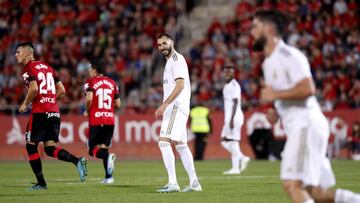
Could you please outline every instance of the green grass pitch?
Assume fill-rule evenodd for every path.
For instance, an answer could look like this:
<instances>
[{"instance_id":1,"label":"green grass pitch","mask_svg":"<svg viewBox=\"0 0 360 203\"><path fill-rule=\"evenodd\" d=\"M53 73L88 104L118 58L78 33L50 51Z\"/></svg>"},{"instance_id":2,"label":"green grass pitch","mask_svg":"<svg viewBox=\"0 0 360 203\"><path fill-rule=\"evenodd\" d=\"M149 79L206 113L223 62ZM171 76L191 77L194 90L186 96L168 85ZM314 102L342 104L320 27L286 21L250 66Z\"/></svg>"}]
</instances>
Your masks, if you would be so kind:
<instances>
[{"instance_id":1,"label":"green grass pitch","mask_svg":"<svg viewBox=\"0 0 360 203\"><path fill-rule=\"evenodd\" d=\"M159 194L154 191L167 182L165 169L161 161L120 161L116 161L115 184L111 185L103 185L99 183L103 177L102 163L98 161L89 161L88 166L88 181L80 184L75 167L71 164L58 161L43 161L43 171L48 184L48 190L40 191L24 191L35 179L27 161L17 162L0 162L0 203L8 202L12 203L19 202L25 203L34 202L95 202L99 203L106 202L165 202L170 203L177 202L188 203L192 202L201 203L220 202L263 203L267 202L272 203L289 202L281 187L279 176L280 162L256 161L250 162L248 169L241 175L223 176L222 172L230 167L230 160L196 162L196 168L204 192L194 193L183 193ZM332 163L337 179L336 186L360 192L360 161L333 161ZM177 176L181 188L188 184L188 179L180 161L177 161Z\"/></svg>"}]
</instances>

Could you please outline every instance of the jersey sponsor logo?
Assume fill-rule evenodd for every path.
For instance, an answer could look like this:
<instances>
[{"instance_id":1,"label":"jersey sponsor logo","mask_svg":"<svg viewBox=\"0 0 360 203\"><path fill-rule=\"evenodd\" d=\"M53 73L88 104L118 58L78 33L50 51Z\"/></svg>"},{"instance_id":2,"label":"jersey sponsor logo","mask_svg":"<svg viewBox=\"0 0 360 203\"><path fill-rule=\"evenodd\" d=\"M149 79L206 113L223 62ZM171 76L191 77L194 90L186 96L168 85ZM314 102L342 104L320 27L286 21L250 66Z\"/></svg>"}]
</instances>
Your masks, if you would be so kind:
<instances>
[{"instance_id":1,"label":"jersey sponsor logo","mask_svg":"<svg viewBox=\"0 0 360 203\"><path fill-rule=\"evenodd\" d=\"M60 113L56 112L53 112L49 113L45 113L47 114L47 118L55 117L60 118Z\"/></svg>"},{"instance_id":2,"label":"jersey sponsor logo","mask_svg":"<svg viewBox=\"0 0 360 203\"><path fill-rule=\"evenodd\" d=\"M114 117L114 114L111 112L95 112L95 114L94 114L96 118L103 117Z\"/></svg>"},{"instance_id":3,"label":"jersey sponsor logo","mask_svg":"<svg viewBox=\"0 0 360 203\"><path fill-rule=\"evenodd\" d=\"M281 53L286 56L290 56L291 54L289 51L284 48L280 48L279 52L280 50L280 54Z\"/></svg>"},{"instance_id":4,"label":"jersey sponsor logo","mask_svg":"<svg viewBox=\"0 0 360 203\"><path fill-rule=\"evenodd\" d=\"M47 97L43 97L40 99L40 103L55 103L56 102L55 98Z\"/></svg>"},{"instance_id":5,"label":"jersey sponsor logo","mask_svg":"<svg viewBox=\"0 0 360 203\"><path fill-rule=\"evenodd\" d=\"M168 80L164 79L166 80L163 80L163 84L168 84Z\"/></svg>"}]
</instances>

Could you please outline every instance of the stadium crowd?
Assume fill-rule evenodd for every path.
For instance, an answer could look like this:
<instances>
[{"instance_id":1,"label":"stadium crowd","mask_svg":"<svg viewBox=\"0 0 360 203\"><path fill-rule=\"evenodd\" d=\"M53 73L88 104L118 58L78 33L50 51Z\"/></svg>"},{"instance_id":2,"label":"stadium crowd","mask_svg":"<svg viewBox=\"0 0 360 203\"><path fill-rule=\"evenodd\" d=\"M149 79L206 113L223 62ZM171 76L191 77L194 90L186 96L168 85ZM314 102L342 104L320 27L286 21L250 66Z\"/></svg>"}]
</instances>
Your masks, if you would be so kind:
<instances>
[{"instance_id":1,"label":"stadium crowd","mask_svg":"<svg viewBox=\"0 0 360 203\"><path fill-rule=\"evenodd\" d=\"M16 44L25 41L32 41L35 46L37 58L53 66L57 71L67 91L66 97L62 98L63 112L82 112L84 93L82 86L86 78L89 58L104 58L107 64L106 71L109 76L118 82L121 89L122 97L128 111L132 110L136 112L153 111L162 100L162 69L164 61L156 49L156 36L163 32L169 33L177 42L182 38L183 30L178 20L186 14L182 5L175 5L175 0L95 0L61 1L21 0L17 1L1 0L0 9L0 106L18 105L24 97L25 92L21 75L22 66L17 65L14 56ZM183 53L187 58L192 81L193 101L205 101L219 109L222 104L222 66L231 63L237 66L237 76L242 88L242 107L247 109L261 105L259 101L259 91L262 84L260 65L264 56L252 52L249 34L251 23L251 14L258 8L276 8L289 13L296 23L290 24L287 42L300 48L309 57L317 89L317 96L321 102L324 110L355 108L360 107L360 44L359 21L359 4L354 0L336 0L312 1L300 0L277 1L268 0L256 1L242 0L236 8L236 15L223 24L214 18L203 41L195 42L188 53Z\"/></svg>"}]
</instances>

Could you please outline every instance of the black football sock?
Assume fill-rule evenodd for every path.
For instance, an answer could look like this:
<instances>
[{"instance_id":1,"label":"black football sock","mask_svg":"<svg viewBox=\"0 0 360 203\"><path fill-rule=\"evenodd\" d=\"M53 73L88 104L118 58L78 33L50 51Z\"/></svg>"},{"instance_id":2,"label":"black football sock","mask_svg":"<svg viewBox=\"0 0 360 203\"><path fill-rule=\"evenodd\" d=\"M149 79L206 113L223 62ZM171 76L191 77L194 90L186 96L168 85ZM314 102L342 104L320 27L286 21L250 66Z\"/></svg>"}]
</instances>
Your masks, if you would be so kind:
<instances>
[{"instance_id":1,"label":"black football sock","mask_svg":"<svg viewBox=\"0 0 360 203\"><path fill-rule=\"evenodd\" d=\"M45 151L47 155L58 159L64 161L73 163L75 166L79 162L79 158L76 157L65 150L58 147L52 146L47 146L49 147L45 147Z\"/></svg>"},{"instance_id":2,"label":"black football sock","mask_svg":"<svg viewBox=\"0 0 360 203\"><path fill-rule=\"evenodd\" d=\"M38 184L42 186L46 186L46 184L42 171L42 166L40 156L37 149L38 146L36 145L26 144L26 148L29 158L29 162L33 172L35 174Z\"/></svg>"},{"instance_id":3,"label":"black football sock","mask_svg":"<svg viewBox=\"0 0 360 203\"><path fill-rule=\"evenodd\" d=\"M96 156L98 158L103 159L103 164L105 171L105 178L110 178L111 176L111 175L107 173L107 166L108 158L109 154L108 149L101 148L97 151Z\"/></svg>"}]
</instances>

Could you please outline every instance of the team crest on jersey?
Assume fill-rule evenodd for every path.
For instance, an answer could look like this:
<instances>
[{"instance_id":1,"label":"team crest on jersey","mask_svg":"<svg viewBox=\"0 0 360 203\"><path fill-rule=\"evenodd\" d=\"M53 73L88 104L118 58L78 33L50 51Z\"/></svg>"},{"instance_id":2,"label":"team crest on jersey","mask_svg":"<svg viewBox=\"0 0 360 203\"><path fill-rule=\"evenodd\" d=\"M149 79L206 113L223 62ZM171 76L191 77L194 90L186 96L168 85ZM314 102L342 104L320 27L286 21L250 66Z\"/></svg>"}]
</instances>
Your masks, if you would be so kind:
<instances>
[{"instance_id":1,"label":"team crest on jersey","mask_svg":"<svg viewBox=\"0 0 360 203\"><path fill-rule=\"evenodd\" d=\"M22 76L24 80L27 80L29 77L29 75L26 71Z\"/></svg>"},{"instance_id":2,"label":"team crest on jersey","mask_svg":"<svg viewBox=\"0 0 360 203\"><path fill-rule=\"evenodd\" d=\"M176 54L175 52L172 56L172 58L175 62L176 60L177 62L178 58Z\"/></svg>"},{"instance_id":3,"label":"team crest on jersey","mask_svg":"<svg viewBox=\"0 0 360 203\"><path fill-rule=\"evenodd\" d=\"M85 83L84 88L85 93L89 87L89 83Z\"/></svg>"}]
</instances>

